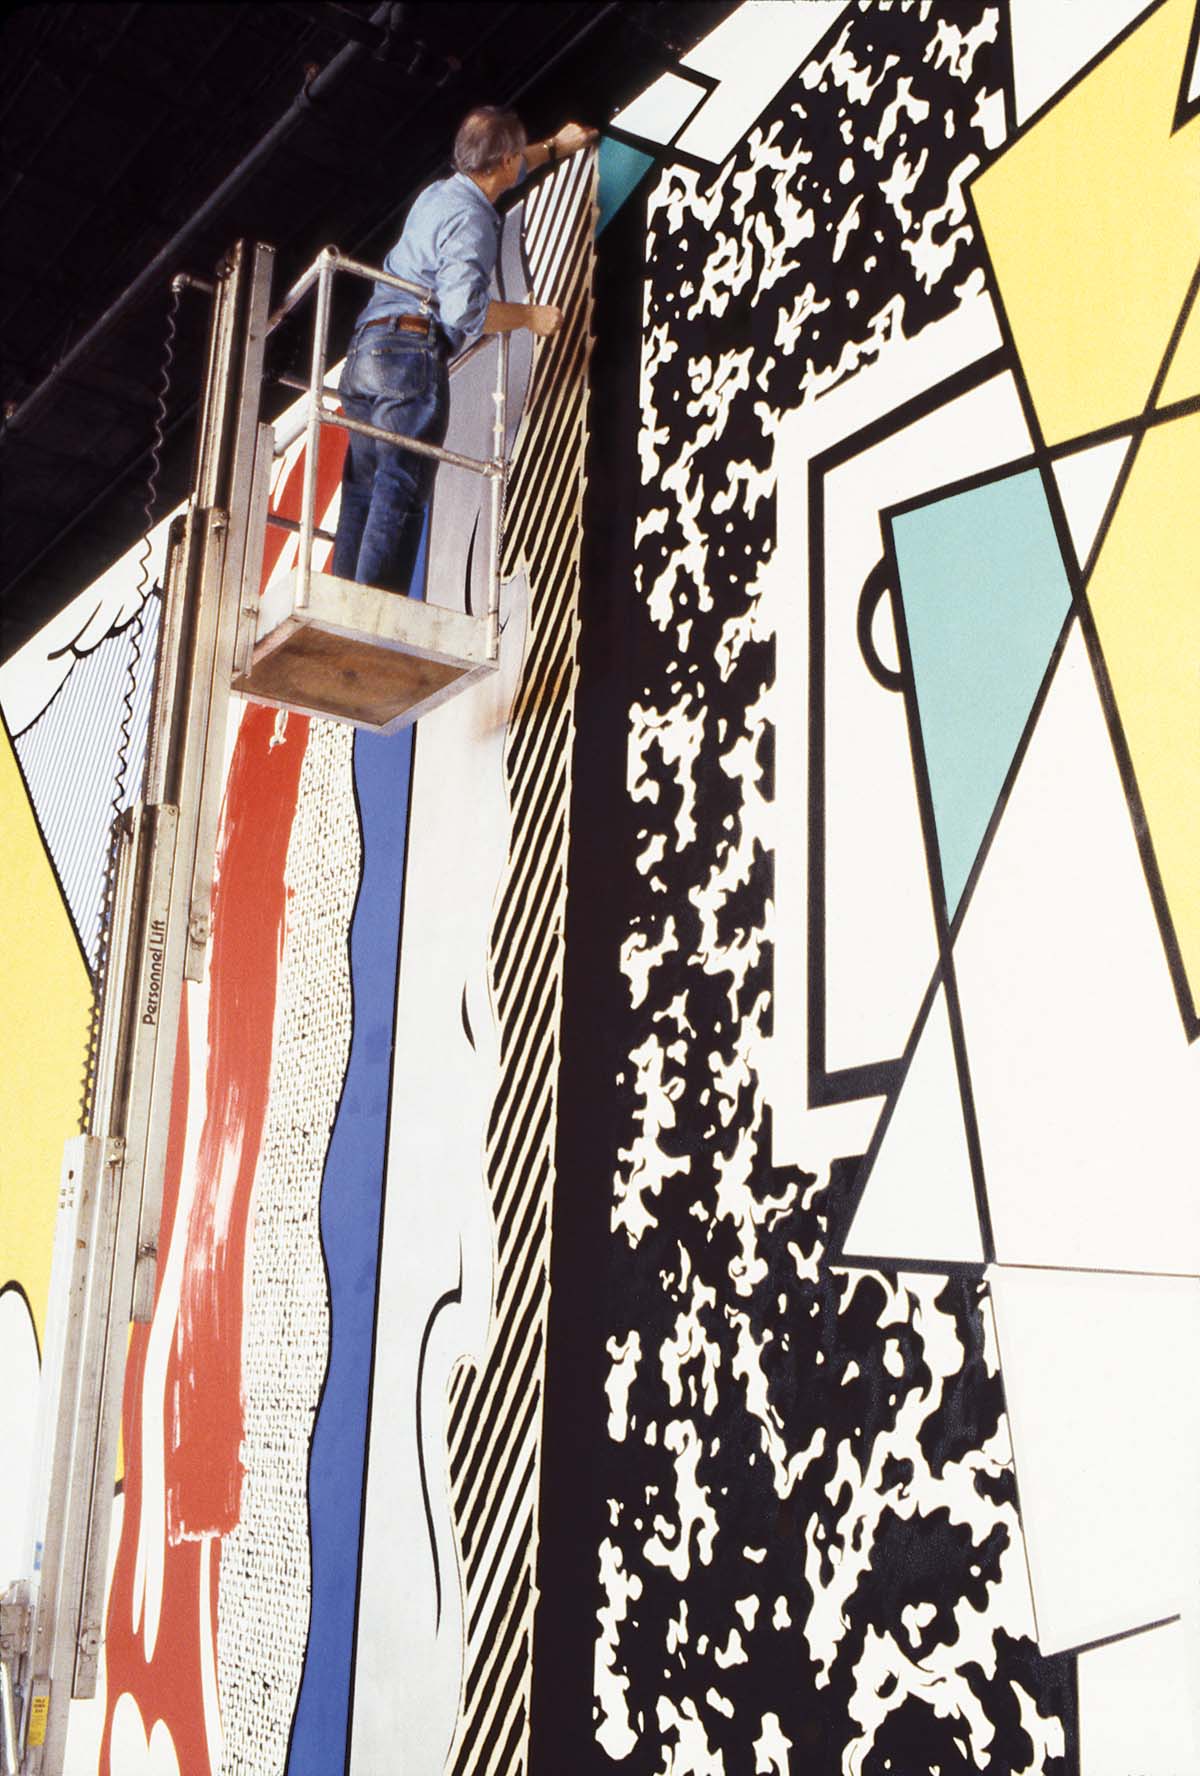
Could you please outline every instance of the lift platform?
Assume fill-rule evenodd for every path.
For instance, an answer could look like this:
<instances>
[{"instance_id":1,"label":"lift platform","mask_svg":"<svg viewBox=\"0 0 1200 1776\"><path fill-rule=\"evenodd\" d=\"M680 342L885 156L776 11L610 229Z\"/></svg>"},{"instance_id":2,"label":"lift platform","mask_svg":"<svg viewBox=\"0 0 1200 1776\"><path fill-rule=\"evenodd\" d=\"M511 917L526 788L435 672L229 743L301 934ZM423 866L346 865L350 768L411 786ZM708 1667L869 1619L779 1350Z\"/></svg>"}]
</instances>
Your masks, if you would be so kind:
<instances>
[{"instance_id":1,"label":"lift platform","mask_svg":"<svg viewBox=\"0 0 1200 1776\"><path fill-rule=\"evenodd\" d=\"M386 733L407 725L496 668L497 659L486 624L470 616L314 571L309 574L306 599L300 602L296 573L270 588L263 599L251 666L234 680L234 687L253 700Z\"/></svg>"},{"instance_id":2,"label":"lift platform","mask_svg":"<svg viewBox=\"0 0 1200 1776\"><path fill-rule=\"evenodd\" d=\"M499 657L499 564L504 493L509 340L502 334L481 343L496 359L490 456L476 457L390 432L343 416L325 385L332 278L339 273L393 286L415 297L423 313L431 314L432 292L325 248L294 286L268 324L268 333L285 320L310 292L316 293L309 382L292 382L304 395L305 457L299 523L269 511L270 470L283 449L271 426L261 426L251 493L248 561L261 558L265 525L278 524L299 534L297 565L270 583L251 609L250 585L236 654L233 688L252 700L385 733L410 724L496 668ZM478 614L351 582L313 568L314 541L333 539L316 525L315 505L321 428L330 426L367 435L390 448L406 449L483 479L487 512L486 607ZM454 372L481 347L457 360Z\"/></svg>"}]
</instances>

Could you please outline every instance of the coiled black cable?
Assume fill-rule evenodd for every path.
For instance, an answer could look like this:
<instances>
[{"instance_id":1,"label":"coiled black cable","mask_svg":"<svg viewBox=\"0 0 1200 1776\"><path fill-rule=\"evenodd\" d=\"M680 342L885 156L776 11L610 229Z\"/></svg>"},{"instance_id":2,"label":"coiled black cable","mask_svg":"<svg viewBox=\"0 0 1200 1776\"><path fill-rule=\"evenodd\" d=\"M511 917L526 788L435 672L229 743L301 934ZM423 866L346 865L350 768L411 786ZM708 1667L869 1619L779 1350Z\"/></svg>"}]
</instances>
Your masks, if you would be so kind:
<instances>
[{"instance_id":1,"label":"coiled black cable","mask_svg":"<svg viewBox=\"0 0 1200 1776\"><path fill-rule=\"evenodd\" d=\"M130 650L118 730L117 754L110 805L109 833L101 891L100 914L92 997L86 1044L80 1108L80 1130L87 1133L95 1118L94 1096L105 985L107 978L120 839L120 824L125 803L139 667L142 659L146 601L151 594L149 568L152 551L151 538L157 499L175 343L181 288L173 279L170 294L143 510L143 535L138 560L137 605L130 627Z\"/></svg>"}]
</instances>

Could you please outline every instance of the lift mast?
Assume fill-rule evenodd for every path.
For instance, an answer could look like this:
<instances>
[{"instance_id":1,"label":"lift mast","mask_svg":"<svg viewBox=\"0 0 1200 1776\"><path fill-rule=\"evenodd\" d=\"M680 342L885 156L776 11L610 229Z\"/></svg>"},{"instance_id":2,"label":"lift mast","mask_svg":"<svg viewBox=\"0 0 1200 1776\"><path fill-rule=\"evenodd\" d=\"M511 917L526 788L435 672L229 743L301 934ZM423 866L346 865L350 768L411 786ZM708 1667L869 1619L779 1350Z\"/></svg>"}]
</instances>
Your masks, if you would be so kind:
<instances>
[{"instance_id":1,"label":"lift mast","mask_svg":"<svg viewBox=\"0 0 1200 1776\"><path fill-rule=\"evenodd\" d=\"M192 498L169 535L162 627L142 800L118 822L108 965L86 1132L67 1144L62 1173L40 1406L30 1581L8 1597L9 1652L20 1651L13 1714L26 1776L57 1776L64 1758L69 1701L95 1694L105 1599L109 1537L129 1324L150 1319L155 1295L163 1175L183 982L203 977L232 667L249 578L256 600L258 564L247 559L253 463L274 250L240 243L216 275Z\"/></svg>"}]
</instances>

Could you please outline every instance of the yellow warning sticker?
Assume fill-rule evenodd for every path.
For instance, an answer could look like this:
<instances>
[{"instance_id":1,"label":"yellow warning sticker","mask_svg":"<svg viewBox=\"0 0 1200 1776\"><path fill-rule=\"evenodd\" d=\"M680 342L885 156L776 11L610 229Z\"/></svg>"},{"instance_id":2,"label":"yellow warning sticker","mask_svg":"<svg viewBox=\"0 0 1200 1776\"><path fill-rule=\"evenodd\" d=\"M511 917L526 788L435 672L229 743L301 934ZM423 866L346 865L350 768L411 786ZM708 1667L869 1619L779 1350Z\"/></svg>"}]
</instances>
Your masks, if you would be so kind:
<instances>
[{"instance_id":1,"label":"yellow warning sticker","mask_svg":"<svg viewBox=\"0 0 1200 1776\"><path fill-rule=\"evenodd\" d=\"M49 1705L49 1694L41 1694L33 1697L30 1706L29 1728L27 1742L30 1747L38 1747L45 1743Z\"/></svg>"}]
</instances>

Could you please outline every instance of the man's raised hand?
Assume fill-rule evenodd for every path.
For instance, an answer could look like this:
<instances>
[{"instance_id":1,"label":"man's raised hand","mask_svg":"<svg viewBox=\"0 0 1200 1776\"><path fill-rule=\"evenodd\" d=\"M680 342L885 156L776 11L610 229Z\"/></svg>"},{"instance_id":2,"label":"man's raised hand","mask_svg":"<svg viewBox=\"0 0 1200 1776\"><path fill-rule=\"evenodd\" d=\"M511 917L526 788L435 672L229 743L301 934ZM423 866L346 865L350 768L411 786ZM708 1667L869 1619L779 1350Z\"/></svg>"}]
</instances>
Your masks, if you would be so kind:
<instances>
[{"instance_id":1,"label":"man's raised hand","mask_svg":"<svg viewBox=\"0 0 1200 1776\"><path fill-rule=\"evenodd\" d=\"M598 130L573 122L568 122L559 129L552 139L556 153L559 158L565 158L594 143L598 138Z\"/></svg>"},{"instance_id":2,"label":"man's raised hand","mask_svg":"<svg viewBox=\"0 0 1200 1776\"><path fill-rule=\"evenodd\" d=\"M526 325L532 333L539 337L551 337L559 331L563 323L563 313L560 308L550 305L530 304Z\"/></svg>"}]
</instances>

